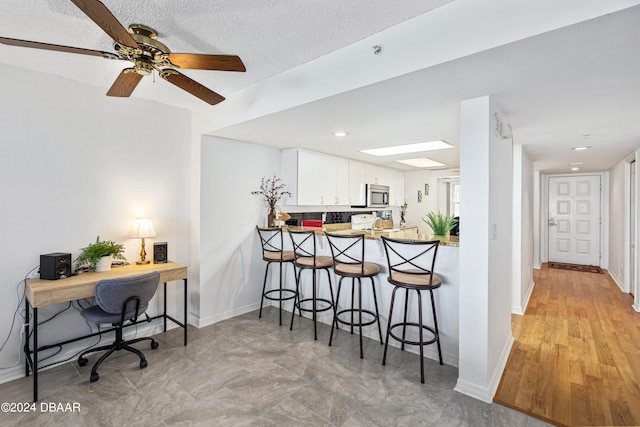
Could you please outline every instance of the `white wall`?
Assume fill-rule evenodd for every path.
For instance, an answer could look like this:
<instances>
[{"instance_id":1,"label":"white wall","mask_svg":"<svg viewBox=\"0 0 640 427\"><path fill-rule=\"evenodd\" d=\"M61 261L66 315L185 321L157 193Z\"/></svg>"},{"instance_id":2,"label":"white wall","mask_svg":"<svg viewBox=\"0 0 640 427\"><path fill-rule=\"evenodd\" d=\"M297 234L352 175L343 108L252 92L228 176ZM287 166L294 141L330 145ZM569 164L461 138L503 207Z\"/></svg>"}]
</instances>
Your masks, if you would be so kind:
<instances>
[{"instance_id":1,"label":"white wall","mask_svg":"<svg viewBox=\"0 0 640 427\"><path fill-rule=\"evenodd\" d=\"M626 161L622 161L609 171L610 180L609 185L610 198L609 202L609 216L612 220L609 223L609 264L608 272L621 289L624 289L625 249L625 231L627 228L625 222L628 217L625 211L625 201L626 189L628 185L625 170Z\"/></svg>"},{"instance_id":2,"label":"white wall","mask_svg":"<svg viewBox=\"0 0 640 427\"><path fill-rule=\"evenodd\" d=\"M512 244L513 252L512 313L523 315L533 288L534 242L533 224L534 220L534 180L533 165L521 145L513 145L513 152L513 221Z\"/></svg>"},{"instance_id":3,"label":"white wall","mask_svg":"<svg viewBox=\"0 0 640 427\"><path fill-rule=\"evenodd\" d=\"M408 171L404 173L405 181L405 199L408 205L406 218L408 226L413 226L417 225L420 233L432 233L429 227L423 220L427 213L431 211L440 211L445 212L445 205L444 196L440 194L439 180L443 178L459 177L459 169L429 170L424 170ZM418 202L418 191L422 191L422 202ZM429 184L429 194L425 195L425 184Z\"/></svg>"},{"instance_id":4,"label":"white wall","mask_svg":"<svg viewBox=\"0 0 640 427\"><path fill-rule=\"evenodd\" d=\"M80 250L98 236L125 244L127 260L134 263L140 251L140 241L127 238L135 216L151 216L159 236L147 240L149 247L155 241L168 241L170 259L186 264L189 259L188 229L189 225L189 191L188 172L190 115L188 111L139 100L108 98L101 90L60 78L32 72L0 64L0 128L3 132L0 147L0 197L3 207L0 211L2 243L0 247L0 277L0 343L7 337L16 305L16 288L27 272L39 264L39 255L54 252L70 252L75 259ZM77 311L72 309L40 328L40 343L45 344L66 337L75 337L89 330ZM0 366L5 367L16 360L20 332L14 328L4 350L0 351ZM67 305L58 305L39 310L39 319L43 321ZM21 364L18 370L0 370L0 382L14 375L25 375ZM176 298L170 293L178 317L182 318L180 291Z\"/></svg>"},{"instance_id":5,"label":"white wall","mask_svg":"<svg viewBox=\"0 0 640 427\"><path fill-rule=\"evenodd\" d=\"M263 146L220 138L204 136L202 140L201 187L201 203L199 319L198 325L203 326L259 308L265 264L262 260L260 243L255 229L256 225L266 225L267 208L261 196L252 195L250 191L259 190L262 176L271 177L275 174L279 175L281 160L280 150Z\"/></svg>"},{"instance_id":6,"label":"white wall","mask_svg":"<svg viewBox=\"0 0 640 427\"><path fill-rule=\"evenodd\" d=\"M461 106L460 155L461 187L461 210L463 241L460 247L460 333L459 376L455 390L491 403L513 341L510 318L511 304L511 263L504 260L511 260L512 198L512 153L511 140L495 136L495 115L503 116L488 96L462 101Z\"/></svg>"}]
</instances>

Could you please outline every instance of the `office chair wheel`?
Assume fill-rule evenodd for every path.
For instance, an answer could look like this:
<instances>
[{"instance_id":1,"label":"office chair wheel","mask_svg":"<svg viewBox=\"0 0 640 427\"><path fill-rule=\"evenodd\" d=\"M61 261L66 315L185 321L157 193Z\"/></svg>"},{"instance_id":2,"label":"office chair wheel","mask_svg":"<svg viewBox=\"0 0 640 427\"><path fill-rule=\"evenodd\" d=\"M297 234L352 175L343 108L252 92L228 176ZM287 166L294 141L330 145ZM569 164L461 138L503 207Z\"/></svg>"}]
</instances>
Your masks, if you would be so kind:
<instances>
[{"instance_id":1,"label":"office chair wheel","mask_svg":"<svg viewBox=\"0 0 640 427\"><path fill-rule=\"evenodd\" d=\"M78 359L78 362L79 366L86 366L88 363L88 359L82 357Z\"/></svg>"},{"instance_id":2,"label":"office chair wheel","mask_svg":"<svg viewBox=\"0 0 640 427\"><path fill-rule=\"evenodd\" d=\"M95 382L99 380L99 376L98 373L92 373L90 377L90 381L91 383Z\"/></svg>"},{"instance_id":3,"label":"office chair wheel","mask_svg":"<svg viewBox=\"0 0 640 427\"><path fill-rule=\"evenodd\" d=\"M155 350L156 349L159 347L159 343L155 341L152 341L151 344L151 349Z\"/></svg>"},{"instance_id":4,"label":"office chair wheel","mask_svg":"<svg viewBox=\"0 0 640 427\"><path fill-rule=\"evenodd\" d=\"M140 369L143 369L147 367L147 361L143 359L143 360L140 361Z\"/></svg>"}]
</instances>

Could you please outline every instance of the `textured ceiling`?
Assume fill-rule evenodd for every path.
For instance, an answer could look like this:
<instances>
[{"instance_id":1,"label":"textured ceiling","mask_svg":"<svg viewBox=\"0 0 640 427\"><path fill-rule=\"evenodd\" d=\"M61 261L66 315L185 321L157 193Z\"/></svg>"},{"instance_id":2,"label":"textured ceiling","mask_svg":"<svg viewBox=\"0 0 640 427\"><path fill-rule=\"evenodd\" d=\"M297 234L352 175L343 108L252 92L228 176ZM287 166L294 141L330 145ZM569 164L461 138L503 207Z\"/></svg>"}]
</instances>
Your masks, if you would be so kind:
<instances>
[{"instance_id":1,"label":"textured ceiling","mask_svg":"<svg viewBox=\"0 0 640 427\"><path fill-rule=\"evenodd\" d=\"M234 54L241 57L247 68L247 73L232 73L205 71L184 71L187 75L224 96L257 82L314 59L453 0L322 0L158 0L152 1L102 0L124 27L134 23L144 24L158 31L158 38L174 52L193 53ZM56 44L113 52L112 40L69 0L0 0L0 36ZM104 65L101 58L87 58L77 55L44 52L1 46L2 62L48 72L108 89L122 67L122 63ZM201 101L178 95L174 99L156 98L162 94L158 93L155 100L188 108L202 106ZM145 85L149 85L148 78L134 96L145 96ZM171 87L169 94L178 90Z\"/></svg>"},{"instance_id":2,"label":"textured ceiling","mask_svg":"<svg viewBox=\"0 0 640 427\"><path fill-rule=\"evenodd\" d=\"M545 172L568 172L568 162L585 161L583 171L607 170L640 145L640 25L640 6L625 8L640 3L634 0L614 0L620 10L561 28L483 51L470 51L466 56L411 73L216 131L217 135L275 146L299 146L409 170L388 159L366 157L357 150L441 138L458 145L460 100L491 94L513 128L515 143L524 145L536 168ZM240 55L247 68L247 73L183 70L184 74L227 97L242 89L340 49L386 29L438 8L433 14L453 8L461 11L457 19L491 23L497 11L518 16L520 7L506 0L488 0L480 5L470 0L402 0L158 0L152 1L108 0L102 1L125 27L137 22L157 29L159 39L174 52ZM113 51L111 39L69 0L0 0L0 36L107 51ZM107 91L123 67L123 62L85 56L0 45L0 62L79 81ZM132 96L190 109L203 107L203 102L163 80L145 77ZM446 49L448 40L474 46L474 39L456 22L442 22L442 27L459 29L429 41ZM458 151L435 153L449 166L458 166ZM328 139L337 126L352 131L348 139L340 142ZM537 18L551 27L561 13ZM594 149L576 154L570 147L590 144ZM505 20L494 24L495 34L502 34ZM415 39L401 43L408 49L416 48ZM578 18L584 8L572 9ZM562 7L574 7L566 0Z\"/></svg>"}]
</instances>

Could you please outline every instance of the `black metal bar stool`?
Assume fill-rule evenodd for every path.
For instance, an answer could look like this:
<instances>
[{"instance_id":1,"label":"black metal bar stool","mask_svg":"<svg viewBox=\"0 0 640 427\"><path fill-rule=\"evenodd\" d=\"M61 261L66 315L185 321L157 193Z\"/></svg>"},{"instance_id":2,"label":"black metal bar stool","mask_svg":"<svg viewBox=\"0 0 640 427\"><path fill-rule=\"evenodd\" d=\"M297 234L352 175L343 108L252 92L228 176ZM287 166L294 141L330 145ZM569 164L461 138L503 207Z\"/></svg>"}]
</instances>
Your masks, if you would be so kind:
<instances>
[{"instance_id":1,"label":"black metal bar stool","mask_svg":"<svg viewBox=\"0 0 640 427\"><path fill-rule=\"evenodd\" d=\"M283 234L281 228L261 228L256 225L256 229L261 240L263 260L267 262L264 279L259 316L261 319L264 299L275 301L279 301L279 306L280 310L279 317L279 324L282 325L282 309L283 301L296 298L296 290L283 288L283 265L286 263L293 265L294 259L294 255L293 251L283 251ZM279 263L279 288L266 291L266 285L269 269L272 263Z\"/></svg>"},{"instance_id":2,"label":"black metal bar stool","mask_svg":"<svg viewBox=\"0 0 640 427\"><path fill-rule=\"evenodd\" d=\"M295 259L294 264L296 273L296 297L294 300L294 307L291 320L290 330L292 330L295 313L297 307L301 316L301 311L312 312L314 327L314 339L317 340L317 312L321 312L333 309L335 314L335 303L333 295L333 291L329 269L333 266L333 259L329 256L321 256L317 255L317 251L315 233L313 230L307 231L295 231L289 230L289 234L292 242ZM324 270L327 274L331 301L325 298L317 298L317 282L316 273L320 270ZM312 298L302 298L300 287L300 280L303 270L308 270L312 271ZM303 307L303 304L311 302L311 308L307 307ZM324 307L318 307L318 302L324 303Z\"/></svg>"},{"instance_id":3,"label":"black metal bar stool","mask_svg":"<svg viewBox=\"0 0 640 427\"><path fill-rule=\"evenodd\" d=\"M390 306L385 345L382 365L385 365L389 340L390 336L402 343L402 351L405 344L418 345L420 350L421 383L424 383L424 360L423 347L433 343L437 343L440 366L443 364L433 290L441 287L441 279L433 271L439 244L439 240L431 241L403 241L382 237L383 242L388 262L389 270L388 282L394 285ZM403 321L391 325L396 292L401 288L405 290L404 319ZM429 291L430 295L434 322L434 327L423 324L421 291ZM418 322L407 322L407 313L409 294L409 290L416 290L418 302ZM413 341L405 337L407 326L417 327L419 336L418 341ZM393 330L402 326L402 337L396 335ZM424 331L430 332L431 339L425 340Z\"/></svg>"},{"instance_id":4,"label":"black metal bar stool","mask_svg":"<svg viewBox=\"0 0 640 427\"><path fill-rule=\"evenodd\" d=\"M324 232L331 248L334 265L334 273L340 277L337 288L336 303L340 303L341 286L344 278L351 278L351 307L342 310L336 309L334 322L332 324L329 346L332 345L334 327L338 322L351 326L351 335L356 325L359 329L360 351L360 358L363 359L363 348L362 327L377 323L381 345L383 341L374 278L380 272L380 268L376 263L365 262L365 234L354 236L337 235ZM373 295L375 311L362 308L362 284L360 280L364 278L370 279ZM356 309L354 303L355 297L355 283L356 279L358 284L358 305ZM362 316L363 312L371 317L368 321L363 321ZM339 317L345 313L350 314L350 318L344 319ZM358 319L354 318L354 313L358 313Z\"/></svg>"}]
</instances>

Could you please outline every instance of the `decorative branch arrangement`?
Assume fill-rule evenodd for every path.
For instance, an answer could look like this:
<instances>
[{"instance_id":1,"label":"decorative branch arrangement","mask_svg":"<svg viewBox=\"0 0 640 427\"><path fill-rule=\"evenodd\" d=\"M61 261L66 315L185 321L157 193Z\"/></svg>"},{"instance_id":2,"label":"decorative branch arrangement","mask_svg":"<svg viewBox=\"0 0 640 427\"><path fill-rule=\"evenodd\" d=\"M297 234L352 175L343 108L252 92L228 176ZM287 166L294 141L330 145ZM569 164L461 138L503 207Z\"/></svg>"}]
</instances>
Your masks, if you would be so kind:
<instances>
[{"instance_id":1,"label":"decorative branch arrangement","mask_svg":"<svg viewBox=\"0 0 640 427\"><path fill-rule=\"evenodd\" d=\"M285 190L286 185L280 181L283 179L277 178L275 174L272 178L266 180L264 176L261 181L260 190L250 192L254 195L262 195L264 198L266 203L269 207L270 211L275 211L276 203L284 196L291 196L290 192Z\"/></svg>"}]
</instances>

